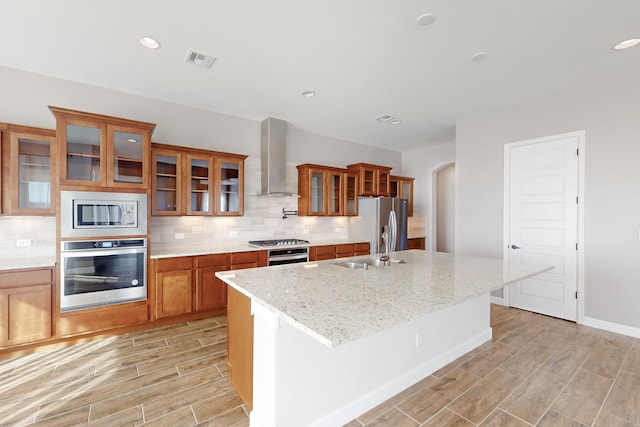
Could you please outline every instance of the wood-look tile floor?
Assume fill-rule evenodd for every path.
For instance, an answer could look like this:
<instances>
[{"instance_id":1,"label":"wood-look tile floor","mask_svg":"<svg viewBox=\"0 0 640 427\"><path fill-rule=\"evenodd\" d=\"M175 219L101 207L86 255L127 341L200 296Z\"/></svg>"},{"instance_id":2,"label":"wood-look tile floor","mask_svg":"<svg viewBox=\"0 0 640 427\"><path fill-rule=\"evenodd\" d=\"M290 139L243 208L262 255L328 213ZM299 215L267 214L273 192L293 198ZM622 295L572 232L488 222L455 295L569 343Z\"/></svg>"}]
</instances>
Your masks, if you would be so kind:
<instances>
[{"instance_id":1,"label":"wood-look tile floor","mask_svg":"<svg viewBox=\"0 0 640 427\"><path fill-rule=\"evenodd\" d=\"M226 317L222 316L102 339L53 350L45 350L25 356L0 360L0 426L38 425L71 426L86 424L101 426L149 425L160 426L248 426L249 420L245 406L230 384L226 353Z\"/></svg>"},{"instance_id":2,"label":"wood-look tile floor","mask_svg":"<svg viewBox=\"0 0 640 427\"><path fill-rule=\"evenodd\" d=\"M640 426L640 340L595 329L521 310L492 305L491 316L493 340L468 353L406 390L349 423L347 427L374 426L511 426L515 427L538 426L553 426L570 427L593 426L626 427Z\"/></svg>"},{"instance_id":3,"label":"wood-look tile floor","mask_svg":"<svg viewBox=\"0 0 640 427\"><path fill-rule=\"evenodd\" d=\"M493 340L467 354L384 403L349 423L348 427L371 426L600 426L625 427L640 426L640 340L618 335L515 309L492 306ZM32 425L71 426L86 424L110 426L139 425L174 426L248 426L248 412L230 384L226 356L226 318L218 317L114 337L52 350L45 350L25 356L0 359L0 426Z\"/></svg>"}]
</instances>

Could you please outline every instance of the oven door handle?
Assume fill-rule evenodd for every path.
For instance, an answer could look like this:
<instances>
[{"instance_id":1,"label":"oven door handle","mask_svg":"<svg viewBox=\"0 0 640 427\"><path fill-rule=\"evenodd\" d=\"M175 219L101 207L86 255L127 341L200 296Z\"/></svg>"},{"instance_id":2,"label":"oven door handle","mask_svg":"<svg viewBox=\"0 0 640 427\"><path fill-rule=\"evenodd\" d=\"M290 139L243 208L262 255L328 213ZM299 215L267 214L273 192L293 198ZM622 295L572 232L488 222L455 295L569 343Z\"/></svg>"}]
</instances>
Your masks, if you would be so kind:
<instances>
[{"instance_id":1,"label":"oven door handle","mask_svg":"<svg viewBox=\"0 0 640 427\"><path fill-rule=\"evenodd\" d=\"M125 248L103 249L88 249L68 251L61 251L61 258L72 258L79 257L98 256L121 255L132 254L145 253L147 249L146 247L142 248Z\"/></svg>"},{"instance_id":2,"label":"oven door handle","mask_svg":"<svg viewBox=\"0 0 640 427\"><path fill-rule=\"evenodd\" d=\"M304 254L286 255L280 255L270 256L268 260L271 261L285 261L294 260L305 259L309 258L307 253L302 253Z\"/></svg>"}]
</instances>

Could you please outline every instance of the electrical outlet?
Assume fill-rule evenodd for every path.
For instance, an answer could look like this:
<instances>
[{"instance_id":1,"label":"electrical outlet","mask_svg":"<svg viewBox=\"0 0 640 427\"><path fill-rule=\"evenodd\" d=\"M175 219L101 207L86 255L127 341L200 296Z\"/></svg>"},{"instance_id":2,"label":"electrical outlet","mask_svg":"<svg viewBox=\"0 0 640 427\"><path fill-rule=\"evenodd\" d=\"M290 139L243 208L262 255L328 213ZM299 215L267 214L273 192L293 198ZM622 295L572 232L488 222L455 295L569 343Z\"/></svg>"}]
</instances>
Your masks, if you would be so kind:
<instances>
[{"instance_id":1,"label":"electrical outlet","mask_svg":"<svg viewBox=\"0 0 640 427\"><path fill-rule=\"evenodd\" d=\"M16 247L30 247L32 244L32 240L30 239L19 239L17 240L16 241Z\"/></svg>"},{"instance_id":2,"label":"electrical outlet","mask_svg":"<svg viewBox=\"0 0 640 427\"><path fill-rule=\"evenodd\" d=\"M303 233L304 235L308 235L309 234L309 230L307 229L303 229Z\"/></svg>"},{"instance_id":3,"label":"electrical outlet","mask_svg":"<svg viewBox=\"0 0 640 427\"><path fill-rule=\"evenodd\" d=\"M175 239L184 239L185 237L184 233L175 233Z\"/></svg>"},{"instance_id":4,"label":"electrical outlet","mask_svg":"<svg viewBox=\"0 0 640 427\"><path fill-rule=\"evenodd\" d=\"M422 338L420 333L418 331L416 334L416 348L420 348L420 347L422 343Z\"/></svg>"},{"instance_id":5,"label":"electrical outlet","mask_svg":"<svg viewBox=\"0 0 640 427\"><path fill-rule=\"evenodd\" d=\"M230 237L237 237L238 233L237 231L230 231L229 234Z\"/></svg>"}]
</instances>

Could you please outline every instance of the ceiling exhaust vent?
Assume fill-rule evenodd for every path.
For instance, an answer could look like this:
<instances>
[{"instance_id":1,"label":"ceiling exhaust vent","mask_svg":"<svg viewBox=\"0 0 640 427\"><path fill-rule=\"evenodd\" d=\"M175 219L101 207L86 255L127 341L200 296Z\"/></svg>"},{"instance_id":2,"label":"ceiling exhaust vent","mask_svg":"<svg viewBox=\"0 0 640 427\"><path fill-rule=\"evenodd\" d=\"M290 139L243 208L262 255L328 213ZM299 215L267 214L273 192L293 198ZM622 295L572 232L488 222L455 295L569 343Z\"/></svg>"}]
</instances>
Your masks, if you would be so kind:
<instances>
[{"instance_id":1,"label":"ceiling exhaust vent","mask_svg":"<svg viewBox=\"0 0 640 427\"><path fill-rule=\"evenodd\" d=\"M201 67L210 69L216 60L218 58L203 53L197 52L189 48L186 58L185 57L185 62Z\"/></svg>"}]
</instances>

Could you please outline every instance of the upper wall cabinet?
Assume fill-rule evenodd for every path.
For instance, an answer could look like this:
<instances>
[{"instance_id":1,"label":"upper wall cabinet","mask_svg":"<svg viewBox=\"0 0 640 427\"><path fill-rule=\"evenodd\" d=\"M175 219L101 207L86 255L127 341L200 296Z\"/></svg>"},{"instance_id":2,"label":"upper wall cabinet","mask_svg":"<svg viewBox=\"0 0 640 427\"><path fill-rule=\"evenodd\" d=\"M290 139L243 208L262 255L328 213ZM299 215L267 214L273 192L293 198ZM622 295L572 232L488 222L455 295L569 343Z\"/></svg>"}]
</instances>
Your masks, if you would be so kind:
<instances>
[{"instance_id":1,"label":"upper wall cabinet","mask_svg":"<svg viewBox=\"0 0 640 427\"><path fill-rule=\"evenodd\" d=\"M178 216L187 215L200 215L241 216L244 212L244 161L247 156L241 155L180 147L153 143L152 148L152 215Z\"/></svg>"},{"instance_id":2,"label":"upper wall cabinet","mask_svg":"<svg viewBox=\"0 0 640 427\"><path fill-rule=\"evenodd\" d=\"M347 165L348 170L357 173L359 180L359 187L358 196L390 196L390 174L391 168L383 166L375 165L364 163L359 163L355 164Z\"/></svg>"},{"instance_id":3,"label":"upper wall cabinet","mask_svg":"<svg viewBox=\"0 0 640 427\"><path fill-rule=\"evenodd\" d=\"M0 131L2 135L2 212L11 215L55 215L55 204L57 175L56 160L57 153L55 131L51 130L6 124L0 126Z\"/></svg>"},{"instance_id":4,"label":"upper wall cabinet","mask_svg":"<svg viewBox=\"0 0 640 427\"><path fill-rule=\"evenodd\" d=\"M342 169L310 164L297 165L298 171L298 190L300 198L298 200L298 207L299 215L308 216L339 216L345 214L345 206L353 207L353 203L349 204L345 199L347 194L346 187L346 171Z\"/></svg>"},{"instance_id":5,"label":"upper wall cabinet","mask_svg":"<svg viewBox=\"0 0 640 427\"><path fill-rule=\"evenodd\" d=\"M396 197L406 199L408 200L408 215L413 217L413 188L414 178L395 176L390 176L390 193L391 197Z\"/></svg>"},{"instance_id":6,"label":"upper wall cabinet","mask_svg":"<svg viewBox=\"0 0 640 427\"><path fill-rule=\"evenodd\" d=\"M147 189L149 185L149 168L150 138L156 124L147 123L49 106L56 118L59 149L60 184L89 187L108 187L138 189Z\"/></svg>"}]
</instances>

